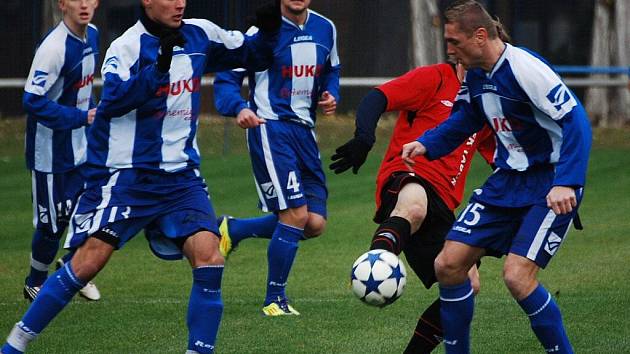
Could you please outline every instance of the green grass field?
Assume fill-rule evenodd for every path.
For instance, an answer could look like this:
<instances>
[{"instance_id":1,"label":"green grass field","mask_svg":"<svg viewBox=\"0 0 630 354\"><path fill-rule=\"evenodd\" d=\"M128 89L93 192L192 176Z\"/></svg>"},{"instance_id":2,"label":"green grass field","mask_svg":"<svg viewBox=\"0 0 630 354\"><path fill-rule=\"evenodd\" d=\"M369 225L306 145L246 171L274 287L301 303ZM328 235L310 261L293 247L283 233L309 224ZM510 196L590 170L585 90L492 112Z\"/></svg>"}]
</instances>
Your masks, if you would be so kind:
<instances>
[{"instance_id":1,"label":"green grass field","mask_svg":"<svg viewBox=\"0 0 630 354\"><path fill-rule=\"evenodd\" d=\"M266 240L247 240L228 260L223 280L224 315L217 345L217 353L401 353L405 347L421 311L437 297L437 289L425 290L412 273L402 299L384 309L370 308L356 299L348 288L350 267L355 258L366 250L375 226L372 222L374 178L392 122L387 120L379 129L379 143L358 175L329 175L329 223L325 234L318 239L302 243L289 282L288 292L301 317L265 318L261 314L266 275ZM581 211L584 232L571 231L568 239L540 279L555 297L562 310L566 327L577 353L630 353L630 217L630 131L597 130L591 159L587 191ZM166 262L153 257L141 234L115 255L96 281L103 295L102 301L91 303L77 297L30 347L32 353L183 353L187 340L185 317L191 278L187 262ZM19 121L0 121L0 338L4 337L28 307L21 290L28 266L31 234L30 176L24 167L22 151L24 124ZM226 130L219 120L203 123L198 143L204 152L203 173L208 182L216 212L238 216L260 215L248 158L244 152L243 132L234 125ZM472 329L473 353L543 353L529 326L528 321L504 287L501 277L501 260L486 257L481 271L482 289L476 300L475 318ZM351 119L323 119L318 130L324 163L328 164L331 151L350 136L353 128ZM489 170L480 160L472 168L468 186L480 185ZM222 154L224 136L230 136L229 154Z\"/></svg>"}]
</instances>

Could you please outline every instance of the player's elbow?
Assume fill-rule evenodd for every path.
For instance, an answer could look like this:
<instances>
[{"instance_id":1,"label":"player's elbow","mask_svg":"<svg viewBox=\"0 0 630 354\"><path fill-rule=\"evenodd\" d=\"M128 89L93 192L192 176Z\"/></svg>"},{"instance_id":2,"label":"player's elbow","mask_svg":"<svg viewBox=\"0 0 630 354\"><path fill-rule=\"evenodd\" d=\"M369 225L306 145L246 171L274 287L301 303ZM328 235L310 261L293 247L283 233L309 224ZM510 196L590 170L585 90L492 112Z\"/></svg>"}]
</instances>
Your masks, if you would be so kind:
<instances>
[{"instance_id":1,"label":"player's elbow","mask_svg":"<svg viewBox=\"0 0 630 354\"><path fill-rule=\"evenodd\" d=\"M28 113L32 114L36 114L38 110L42 107L42 101L43 97L30 93L25 93L23 96L22 103L24 110Z\"/></svg>"}]
</instances>

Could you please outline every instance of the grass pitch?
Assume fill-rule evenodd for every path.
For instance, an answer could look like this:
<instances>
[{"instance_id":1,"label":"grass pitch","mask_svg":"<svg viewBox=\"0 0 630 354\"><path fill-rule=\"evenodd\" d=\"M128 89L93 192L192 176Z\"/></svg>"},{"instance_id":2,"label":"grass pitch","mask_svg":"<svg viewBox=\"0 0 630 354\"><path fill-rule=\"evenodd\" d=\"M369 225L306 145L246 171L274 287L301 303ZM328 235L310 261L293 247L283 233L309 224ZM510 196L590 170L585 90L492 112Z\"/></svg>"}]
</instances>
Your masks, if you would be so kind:
<instances>
[{"instance_id":1,"label":"grass pitch","mask_svg":"<svg viewBox=\"0 0 630 354\"><path fill-rule=\"evenodd\" d=\"M371 222L375 175L393 122L385 120L379 129L379 142L359 174L328 175L329 191L329 222L326 232L318 239L302 243L289 281L288 294L302 315L297 317L266 318L261 315L266 275L266 240L246 240L228 259L223 280L224 315L217 344L217 353L402 353L419 315L437 296L437 289L425 290L414 275L410 275L405 293L395 304L383 309L370 308L357 300L348 288L350 267L355 258L367 249L375 225ZM541 272L540 279L553 294L562 311L568 333L577 353L630 353L630 241L628 237L630 201L630 131L597 130L590 165L588 183L581 213L585 228L583 232L572 231L547 270ZM103 295L102 301L91 303L77 297L30 347L32 353L183 353L187 340L185 317L192 274L186 262L166 262L153 257L143 237L139 235L122 250L116 253L108 265L95 280ZM27 308L21 289L28 268L31 233L30 177L24 166L22 149L24 124L20 121L0 121L0 336L4 337ZM262 215L256 208L257 198L244 145L244 133L237 127L213 120L202 124L199 140L203 158L202 171L208 182L216 212L242 216ZM538 353L542 352L525 316L506 290L501 279L501 260L486 257L481 271L482 289L477 297L472 333L473 353ZM328 165L331 152L353 134L352 120L336 118L320 120L318 130L324 163ZM473 166L468 183L470 187L478 186L488 174L488 168L479 159Z\"/></svg>"}]
</instances>

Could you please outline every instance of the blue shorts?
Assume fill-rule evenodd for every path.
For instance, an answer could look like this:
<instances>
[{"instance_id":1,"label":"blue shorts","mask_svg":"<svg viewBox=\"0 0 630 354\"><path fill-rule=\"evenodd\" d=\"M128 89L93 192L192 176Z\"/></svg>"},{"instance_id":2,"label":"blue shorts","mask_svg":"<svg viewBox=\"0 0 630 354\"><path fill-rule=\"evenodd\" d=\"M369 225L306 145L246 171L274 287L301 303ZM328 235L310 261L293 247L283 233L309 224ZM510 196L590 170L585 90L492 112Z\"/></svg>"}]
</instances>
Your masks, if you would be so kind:
<instances>
[{"instance_id":1,"label":"blue shorts","mask_svg":"<svg viewBox=\"0 0 630 354\"><path fill-rule=\"evenodd\" d=\"M160 258L172 260L182 258L181 247L186 238L200 231L209 231L219 236L215 213L208 196L206 184L197 170L187 170L175 173L169 173L132 169L124 169L95 175L88 183L87 190L81 195L71 221L65 248L76 248L83 244L86 239L97 232L107 234L107 242L119 249L143 229L153 252Z\"/></svg>"},{"instance_id":2,"label":"blue shorts","mask_svg":"<svg viewBox=\"0 0 630 354\"><path fill-rule=\"evenodd\" d=\"M35 171L31 171L32 181L33 226L37 229L47 231L48 233L61 236L68 224L68 222L79 196L85 188L85 179L81 168L77 168L63 173L47 173Z\"/></svg>"},{"instance_id":3,"label":"blue shorts","mask_svg":"<svg viewBox=\"0 0 630 354\"><path fill-rule=\"evenodd\" d=\"M583 196L583 188L576 191L578 205L571 213L564 215L557 215L546 206L546 201L542 200L533 206L510 208L494 206L482 203L474 193L468 205L459 216L447 236L447 240L456 241L472 246L486 249L488 255L499 257L509 253L513 253L527 258L533 261L541 268L545 268L557 251L567 234Z\"/></svg>"},{"instance_id":4,"label":"blue shorts","mask_svg":"<svg viewBox=\"0 0 630 354\"><path fill-rule=\"evenodd\" d=\"M305 125L286 121L267 120L267 123L247 130L247 139L261 210L266 211L279 211L302 206L306 204L309 211L327 217L326 203L328 194L325 176L322 166L318 148L313 130Z\"/></svg>"}]
</instances>

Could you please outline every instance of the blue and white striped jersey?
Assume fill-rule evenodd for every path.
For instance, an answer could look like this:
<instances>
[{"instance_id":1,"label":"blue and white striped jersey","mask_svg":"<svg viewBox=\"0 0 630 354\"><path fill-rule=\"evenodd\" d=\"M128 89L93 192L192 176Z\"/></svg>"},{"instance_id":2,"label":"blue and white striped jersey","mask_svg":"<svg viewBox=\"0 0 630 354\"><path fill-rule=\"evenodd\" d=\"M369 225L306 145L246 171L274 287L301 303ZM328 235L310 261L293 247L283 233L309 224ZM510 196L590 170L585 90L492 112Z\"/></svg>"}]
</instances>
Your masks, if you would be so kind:
<instances>
[{"instance_id":1,"label":"blue and white striped jersey","mask_svg":"<svg viewBox=\"0 0 630 354\"><path fill-rule=\"evenodd\" d=\"M26 162L29 169L47 173L60 173L73 169L86 161L86 137L87 111L95 106L92 100L92 90L95 68L98 61L99 49L98 31L94 25L89 25L86 32L86 38L80 38L71 32L63 22L51 30L38 46L26 83L23 104L27 114L26 147Z\"/></svg>"},{"instance_id":2,"label":"blue and white striped jersey","mask_svg":"<svg viewBox=\"0 0 630 354\"><path fill-rule=\"evenodd\" d=\"M552 185L580 187L584 185L592 136L588 118L582 105L574 95L544 60L532 52L506 44L506 48L490 73L479 69L469 70L457 98L456 106L448 120L435 129L428 132L418 139L427 149L427 157L434 159L444 155L456 147L469 136L487 124L494 130L497 142L494 163L503 170L525 171L537 165L554 165L555 169Z\"/></svg>"},{"instance_id":3,"label":"blue and white striped jersey","mask_svg":"<svg viewBox=\"0 0 630 354\"><path fill-rule=\"evenodd\" d=\"M292 120L314 128L316 117L317 102L323 91L329 91L339 103L339 79L340 63L336 43L336 28L332 21L312 10L308 10L307 18L303 26L299 26L284 17L278 43L275 49L273 66L267 70L258 72L238 70L218 73L214 81L216 109L222 114L228 116L235 116L244 108L249 107L261 118L275 120ZM250 91L249 103L241 97L240 89L243 79L248 74ZM250 32L255 32L257 28L251 28Z\"/></svg>"},{"instance_id":4,"label":"blue and white striped jersey","mask_svg":"<svg viewBox=\"0 0 630 354\"><path fill-rule=\"evenodd\" d=\"M102 70L104 81L103 94L97 110L96 118L89 132L88 153L88 163L93 166L119 169L128 168L140 168L173 172L195 167L201 163L196 139L201 97L200 86L202 74L239 67L252 67L260 71L270 65L276 36L259 34L245 37L241 32L227 31L204 19L186 19L180 30L187 41L184 48L175 47L169 73L163 74L157 70L156 61L159 49L159 38L150 33L141 19L112 43L106 54Z\"/></svg>"}]
</instances>

